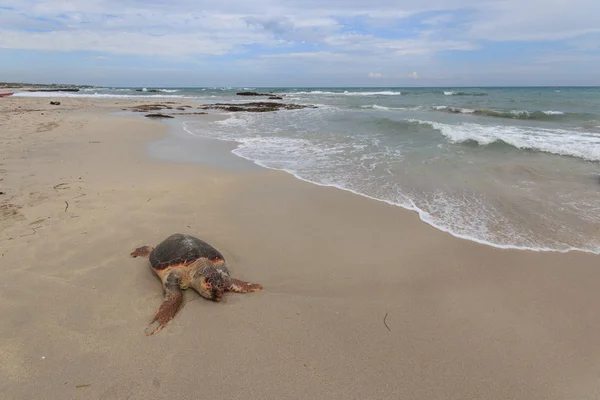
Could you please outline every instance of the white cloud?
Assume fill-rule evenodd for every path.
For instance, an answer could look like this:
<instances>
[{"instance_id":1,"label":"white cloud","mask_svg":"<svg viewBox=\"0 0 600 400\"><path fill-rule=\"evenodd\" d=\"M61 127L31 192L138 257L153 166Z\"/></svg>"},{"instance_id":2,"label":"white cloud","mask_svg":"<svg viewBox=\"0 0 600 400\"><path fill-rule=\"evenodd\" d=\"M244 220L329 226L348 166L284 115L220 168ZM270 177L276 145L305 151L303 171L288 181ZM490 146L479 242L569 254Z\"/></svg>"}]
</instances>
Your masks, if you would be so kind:
<instances>
[{"instance_id":1,"label":"white cloud","mask_svg":"<svg viewBox=\"0 0 600 400\"><path fill-rule=\"evenodd\" d=\"M374 73L372 72L368 74L368 77L371 78L382 78L383 76L383 74L381 73Z\"/></svg>"},{"instance_id":2,"label":"white cloud","mask_svg":"<svg viewBox=\"0 0 600 400\"><path fill-rule=\"evenodd\" d=\"M497 0L484 3L478 9L477 19L473 21L468 32L471 37L493 41L523 41L560 40L592 32L600 32L600 2L596 0L529 0L525 2L521 0L511 0L501 1Z\"/></svg>"},{"instance_id":3,"label":"white cloud","mask_svg":"<svg viewBox=\"0 0 600 400\"><path fill-rule=\"evenodd\" d=\"M8 48L63 50L78 50L85 49L117 53L146 54L224 54L249 44L270 46L291 45L296 43L325 44L334 47L336 51L383 50L406 56L449 50L472 50L477 48L474 40L555 40L600 31L597 17L600 13L600 3L596 0L528 0L526 5L520 0L488 0L475 3L469 0L423 0L419 2L404 0L350 0L325 2L314 0L257 0L253 2L238 0L219 2L176 0L167 3L155 0L88 0L84 2L64 0L4 0L2 6L15 9L0 11L0 46ZM351 34L352 26L343 26L347 18L359 18L370 26L397 24L410 16L414 17L421 11L440 11L437 15L424 17L421 22L428 28L415 31L411 37L396 40L362 32ZM454 11L467 19L448 36L443 27L455 20ZM57 39L62 43L49 43Z\"/></svg>"},{"instance_id":4,"label":"white cloud","mask_svg":"<svg viewBox=\"0 0 600 400\"><path fill-rule=\"evenodd\" d=\"M600 46L600 0L483 0L476 2L469 0L298 0L231 0L218 2L202 0L85 0L0 0L0 48L48 51L76 51L81 50L122 55L151 55L168 60L179 59L201 61L210 56L234 55L231 65L255 68L256 73L286 68L316 73L321 71L333 74L350 71L367 81L377 77L364 74L366 70L387 79L422 80L439 75L450 67L439 56L442 52L471 51L483 48L491 41L531 41L560 40L565 47L580 51L596 52ZM524 63L508 57L507 62ZM578 54L571 53L567 56L576 59Z\"/></svg>"}]
</instances>

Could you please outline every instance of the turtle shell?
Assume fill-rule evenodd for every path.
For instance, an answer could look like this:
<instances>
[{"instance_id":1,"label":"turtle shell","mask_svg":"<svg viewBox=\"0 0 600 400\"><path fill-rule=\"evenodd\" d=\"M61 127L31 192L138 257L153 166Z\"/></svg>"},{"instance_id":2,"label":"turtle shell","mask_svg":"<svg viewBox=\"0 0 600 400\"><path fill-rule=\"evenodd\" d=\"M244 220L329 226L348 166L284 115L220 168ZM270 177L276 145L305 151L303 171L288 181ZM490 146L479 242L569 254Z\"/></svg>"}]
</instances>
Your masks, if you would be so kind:
<instances>
[{"instance_id":1,"label":"turtle shell","mask_svg":"<svg viewBox=\"0 0 600 400\"><path fill-rule=\"evenodd\" d=\"M197 238L190 235L176 233L170 236L157 245L150 254L149 260L152 267L157 270L161 270L170 266L181 265L187 265L195 261L200 258L207 258L214 261L215 260L224 259L223 255L213 247L207 243Z\"/></svg>"}]
</instances>

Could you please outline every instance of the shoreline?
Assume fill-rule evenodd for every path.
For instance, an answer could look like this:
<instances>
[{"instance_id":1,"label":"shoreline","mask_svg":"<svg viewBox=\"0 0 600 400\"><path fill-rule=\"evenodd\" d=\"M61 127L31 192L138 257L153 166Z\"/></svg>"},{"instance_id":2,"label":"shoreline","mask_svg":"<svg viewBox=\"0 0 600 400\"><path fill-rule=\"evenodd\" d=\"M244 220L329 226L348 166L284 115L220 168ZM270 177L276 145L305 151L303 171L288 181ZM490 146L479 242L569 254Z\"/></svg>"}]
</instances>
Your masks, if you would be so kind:
<instances>
[{"instance_id":1,"label":"shoreline","mask_svg":"<svg viewBox=\"0 0 600 400\"><path fill-rule=\"evenodd\" d=\"M202 396L234 399L329 398L333 399L450 398L561 400L567 398L596 399L600 389L596 376L600 373L600 319L595 306L600 300L598 256L582 253L546 253L499 249L456 238L423 223L414 212L339 190L300 181L281 171L258 169L250 171L224 170L216 166L157 160L147 155L149 144L169 137L167 124L109 114L132 102L65 100L59 109L48 107L47 100L16 99L0 103L0 174L1 206L0 265L6 280L0 295L0 309L5 321L0 328L0 390L7 399L44 398L134 399ZM222 250L234 276L263 284L265 290L247 295L229 294L222 305L204 301L190 290L185 291L185 306L159 334L147 338L143 332L162 300L161 285L144 260L130 258L129 252L138 246L155 244L173 232L192 233Z\"/></svg>"},{"instance_id":2,"label":"shoreline","mask_svg":"<svg viewBox=\"0 0 600 400\"><path fill-rule=\"evenodd\" d=\"M326 184L307 179L301 176L296 172L291 170L271 167L257 160L243 156L235 151L244 143L228 139L216 139L194 134L185 127L186 122L204 123L204 125L217 119L203 119L203 121L187 121L181 123L182 127L172 127L169 129L180 129L199 140L223 142L229 144L230 152L234 155L255 165L261 168L276 171L283 172L301 181L323 187L333 188L379 202L398 207L406 211L413 212L417 214L421 222L434 228L455 238L468 241L498 249L505 250L512 250L538 252L565 253L580 252L595 255L600 255L600 249L595 250L572 247L565 249L560 249L545 247L534 247L499 244L472 236L455 232L451 229L437 223L428 217L427 213L413 204L412 207L388 200L371 196L337 184ZM212 162L211 164L227 168L225 165ZM223 115L220 119L225 119L233 117ZM196 163L204 163L199 159L196 161L189 161ZM162 121L170 126L171 121ZM163 160L166 158L155 155L154 156ZM176 120L173 123L181 122Z\"/></svg>"}]
</instances>

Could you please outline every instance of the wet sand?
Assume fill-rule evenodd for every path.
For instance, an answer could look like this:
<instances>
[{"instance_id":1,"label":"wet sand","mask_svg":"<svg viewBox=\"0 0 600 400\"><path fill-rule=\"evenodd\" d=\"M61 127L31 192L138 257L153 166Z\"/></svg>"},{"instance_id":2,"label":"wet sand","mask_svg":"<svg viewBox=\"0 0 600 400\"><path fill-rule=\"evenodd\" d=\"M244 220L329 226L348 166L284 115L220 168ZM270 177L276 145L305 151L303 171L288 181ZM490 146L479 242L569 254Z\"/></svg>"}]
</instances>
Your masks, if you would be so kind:
<instances>
[{"instance_id":1,"label":"wet sand","mask_svg":"<svg viewBox=\"0 0 600 400\"><path fill-rule=\"evenodd\" d=\"M318 187L283 173L240 164L231 168L227 145L206 141L207 163L174 162L152 156L155 142L172 140L164 123L113 114L133 101L61 99L61 106L49 106L50 98L0 98L0 216L0 316L0 394L2 399L220 399L597 399L600 395L600 369L599 256L580 253L542 253L496 249L452 237L421 222L414 213L332 188ZM143 332L162 300L161 285L145 260L128 256L135 247L155 244L174 232L190 233L208 241L224 253L234 276L264 284L264 291L248 294L228 294L224 304L211 303L186 290L184 307L165 329L149 338Z\"/></svg>"}]
</instances>

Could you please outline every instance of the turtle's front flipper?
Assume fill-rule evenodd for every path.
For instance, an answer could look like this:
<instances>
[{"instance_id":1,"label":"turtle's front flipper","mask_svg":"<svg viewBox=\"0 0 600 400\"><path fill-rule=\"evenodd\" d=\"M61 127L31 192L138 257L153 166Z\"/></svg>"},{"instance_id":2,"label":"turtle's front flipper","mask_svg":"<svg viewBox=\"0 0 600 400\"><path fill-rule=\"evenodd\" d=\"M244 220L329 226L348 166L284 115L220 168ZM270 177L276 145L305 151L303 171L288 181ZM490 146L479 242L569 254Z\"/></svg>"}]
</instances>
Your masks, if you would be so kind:
<instances>
[{"instance_id":1,"label":"turtle's front flipper","mask_svg":"<svg viewBox=\"0 0 600 400\"><path fill-rule=\"evenodd\" d=\"M231 292L244 293L253 292L258 291L263 289L263 285L248 282L236 279L230 278L226 290Z\"/></svg>"},{"instance_id":2,"label":"turtle's front flipper","mask_svg":"<svg viewBox=\"0 0 600 400\"><path fill-rule=\"evenodd\" d=\"M139 256L142 257L149 257L150 254L153 249L153 247L149 246L143 246L136 249L132 252L129 254L134 258Z\"/></svg>"},{"instance_id":3,"label":"turtle's front flipper","mask_svg":"<svg viewBox=\"0 0 600 400\"><path fill-rule=\"evenodd\" d=\"M179 274L175 272L171 272L167 277L163 284L164 292L164 299L157 312L154 318L150 323L146 331L146 335L150 336L161 330L175 315L181 307L183 300L183 294L180 286L181 282L181 278ZM148 331L155 325L157 326L149 333Z\"/></svg>"}]
</instances>

